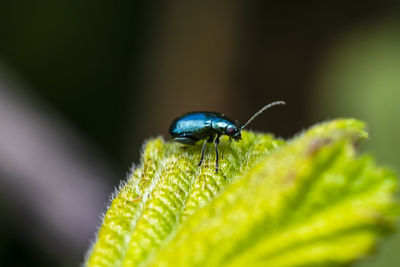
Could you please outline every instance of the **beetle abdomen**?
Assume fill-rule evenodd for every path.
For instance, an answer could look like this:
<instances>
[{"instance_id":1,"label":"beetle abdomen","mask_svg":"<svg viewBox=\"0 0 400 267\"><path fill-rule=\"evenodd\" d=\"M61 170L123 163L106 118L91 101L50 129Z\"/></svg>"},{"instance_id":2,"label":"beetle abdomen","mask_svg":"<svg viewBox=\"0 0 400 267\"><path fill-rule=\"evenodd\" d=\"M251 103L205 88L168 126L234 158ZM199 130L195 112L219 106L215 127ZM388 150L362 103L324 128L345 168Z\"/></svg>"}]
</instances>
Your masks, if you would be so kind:
<instances>
[{"instance_id":1,"label":"beetle abdomen","mask_svg":"<svg viewBox=\"0 0 400 267\"><path fill-rule=\"evenodd\" d=\"M176 140L176 141L180 142L178 138L184 137L189 138L196 141L207 138L213 134L211 126L211 122L214 117L214 115L207 112L191 112L175 119L171 125L169 132L170 136Z\"/></svg>"}]
</instances>

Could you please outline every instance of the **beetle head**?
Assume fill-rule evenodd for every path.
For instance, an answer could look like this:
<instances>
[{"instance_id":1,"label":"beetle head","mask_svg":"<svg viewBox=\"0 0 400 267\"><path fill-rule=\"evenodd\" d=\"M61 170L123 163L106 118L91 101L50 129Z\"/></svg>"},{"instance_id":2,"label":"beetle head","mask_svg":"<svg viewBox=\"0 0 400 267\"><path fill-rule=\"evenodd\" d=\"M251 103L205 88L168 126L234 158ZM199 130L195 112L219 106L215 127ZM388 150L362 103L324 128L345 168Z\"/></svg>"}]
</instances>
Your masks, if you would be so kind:
<instances>
[{"instance_id":1,"label":"beetle head","mask_svg":"<svg viewBox=\"0 0 400 267\"><path fill-rule=\"evenodd\" d=\"M231 124L230 124L226 127L225 131L226 135L230 136L232 138L236 141L242 140L241 139L241 129L235 125Z\"/></svg>"}]
</instances>

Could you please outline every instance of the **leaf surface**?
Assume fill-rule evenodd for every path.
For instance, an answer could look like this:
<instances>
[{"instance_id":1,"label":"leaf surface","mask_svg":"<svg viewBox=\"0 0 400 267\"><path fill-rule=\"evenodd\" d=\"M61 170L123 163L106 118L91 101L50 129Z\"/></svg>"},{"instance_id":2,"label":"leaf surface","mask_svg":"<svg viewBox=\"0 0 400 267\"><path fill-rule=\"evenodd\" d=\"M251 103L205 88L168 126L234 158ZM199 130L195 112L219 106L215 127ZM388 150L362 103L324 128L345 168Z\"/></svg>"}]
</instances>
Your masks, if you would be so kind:
<instances>
[{"instance_id":1,"label":"leaf surface","mask_svg":"<svg viewBox=\"0 0 400 267\"><path fill-rule=\"evenodd\" d=\"M141 164L121 187L105 216L96 241L85 263L89 266L335 266L346 265L370 253L378 238L392 229L394 220L399 208L393 197L397 179L389 170L378 167L370 156L357 157L355 149L358 142L367 137L362 122L351 119L341 119L317 125L286 143L269 135L244 132L242 142L230 142L225 138L221 143L220 173L216 174L214 170L214 153L206 153L205 161L201 167L196 166L200 156L201 144L184 149L181 145L165 142L160 138L148 141L144 151Z\"/></svg>"}]
</instances>

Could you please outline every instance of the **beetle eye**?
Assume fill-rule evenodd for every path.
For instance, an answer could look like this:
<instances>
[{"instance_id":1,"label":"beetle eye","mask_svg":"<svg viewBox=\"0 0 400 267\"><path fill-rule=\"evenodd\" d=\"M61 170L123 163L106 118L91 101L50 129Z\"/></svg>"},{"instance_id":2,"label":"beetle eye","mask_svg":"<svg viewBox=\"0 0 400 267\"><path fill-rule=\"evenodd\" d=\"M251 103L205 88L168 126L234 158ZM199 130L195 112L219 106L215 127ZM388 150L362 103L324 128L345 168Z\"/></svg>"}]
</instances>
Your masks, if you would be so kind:
<instances>
[{"instance_id":1,"label":"beetle eye","mask_svg":"<svg viewBox=\"0 0 400 267\"><path fill-rule=\"evenodd\" d=\"M234 127L228 127L227 130L228 135L229 134L233 134L235 131Z\"/></svg>"}]
</instances>

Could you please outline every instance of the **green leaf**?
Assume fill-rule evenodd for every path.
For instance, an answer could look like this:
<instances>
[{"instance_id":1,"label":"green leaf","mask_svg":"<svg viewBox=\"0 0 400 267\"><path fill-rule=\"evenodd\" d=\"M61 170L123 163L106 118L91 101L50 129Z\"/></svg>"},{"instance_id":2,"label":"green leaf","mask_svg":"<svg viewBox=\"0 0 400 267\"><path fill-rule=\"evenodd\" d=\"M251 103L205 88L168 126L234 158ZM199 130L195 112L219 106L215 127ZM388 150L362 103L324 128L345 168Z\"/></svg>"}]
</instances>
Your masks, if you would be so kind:
<instances>
[{"instance_id":1,"label":"green leaf","mask_svg":"<svg viewBox=\"0 0 400 267\"><path fill-rule=\"evenodd\" d=\"M346 265L370 253L378 238L392 229L394 220L399 211L399 206L393 199L396 186L396 177L389 170L377 167L370 156L357 157L355 153L356 144L367 136L363 123L356 120L336 120L318 125L286 143L269 135L243 131L243 141L231 143L228 139L223 139L220 145L220 171L217 175L214 170L215 158L214 153L208 153L202 166L197 168L201 145L186 148L174 143L165 142L160 138L148 141L142 157L142 163L120 188L106 214L94 245L88 255L86 265L91 266L336 266Z\"/></svg>"}]
</instances>

